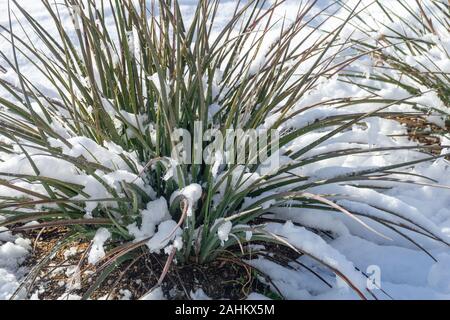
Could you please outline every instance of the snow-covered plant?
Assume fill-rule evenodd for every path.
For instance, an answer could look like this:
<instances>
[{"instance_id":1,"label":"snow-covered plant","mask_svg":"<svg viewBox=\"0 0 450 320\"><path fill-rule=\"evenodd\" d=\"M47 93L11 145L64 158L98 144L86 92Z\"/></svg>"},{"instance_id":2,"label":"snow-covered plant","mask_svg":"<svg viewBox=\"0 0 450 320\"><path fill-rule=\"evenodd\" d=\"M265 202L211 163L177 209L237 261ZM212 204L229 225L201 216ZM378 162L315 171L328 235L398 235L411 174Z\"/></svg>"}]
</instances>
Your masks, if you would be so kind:
<instances>
[{"instance_id":1,"label":"snow-covered plant","mask_svg":"<svg viewBox=\"0 0 450 320\"><path fill-rule=\"evenodd\" d=\"M404 96L417 96L409 101L410 111L417 110L428 115L429 120L444 128L450 111L450 43L448 39L450 35L449 20L450 4L446 1L403 1L393 1L392 6L388 6L384 3L377 3L369 9L361 13L351 24L356 31L353 37L355 47L363 51L374 50L360 69L352 70L349 80L357 83L368 92L379 98L392 100ZM395 94L386 94L388 88L396 88ZM345 4L347 10L352 10L352 2ZM378 81L380 85L373 87L373 80Z\"/></svg>"},{"instance_id":2,"label":"snow-covered plant","mask_svg":"<svg viewBox=\"0 0 450 320\"><path fill-rule=\"evenodd\" d=\"M322 12L312 11L314 2L302 2L293 20L273 15L280 2L249 1L235 5L233 17L218 27L220 0L200 1L191 21L184 21L178 1L157 1L154 6L145 1L97 1L65 0L58 3L43 1L56 26L57 34L47 30L16 1L9 10L10 24L2 27L1 40L11 42L12 53L0 52L6 68L16 71L1 78L0 83L10 94L10 98L0 97L1 112L0 214L7 217L0 226L13 226L15 231L57 226L69 227L70 231L48 256L31 271L24 284L30 286L51 255L61 246L76 239L92 240L88 259L101 274L84 296L88 297L114 267L135 258L145 245L153 253L168 254L160 285L172 263L206 263L225 255L247 259L254 243L273 243L308 256L327 267L363 298L371 296L363 276L321 238L336 230L331 222L328 229L315 224L310 212L325 211L344 216L376 237L386 238L377 228L391 229L415 243L407 234L416 233L437 241L445 242L437 231L406 214L364 204L360 194L352 197L354 190L367 190L367 197L383 197L375 182L409 183L401 169L434 157L418 153L413 160L404 161L400 155L396 164L369 164L357 170L329 165L335 159L394 151L405 152L418 148L414 145L374 145L366 138L378 132L365 130L375 123L371 117L398 103L408 101L409 96L390 102L374 101L365 113L351 108L372 101L365 97L354 98L347 91L337 98L332 85L337 83L336 74L356 58L342 59L351 42L340 34L347 22L354 17L357 6L349 11L345 19L330 30L320 29L330 18L319 18ZM203 131L214 129L226 136L227 130L275 130L279 136L277 148L265 148L268 159L253 161L244 145L246 160L242 163L226 163L219 151L210 163L182 163L174 155L178 142L173 136L177 129L183 129L195 136L197 123ZM33 83L19 67L18 59L27 59L45 78L45 83ZM307 211L304 223L283 223ZM26 21L13 29L12 16L22 15ZM40 42L30 40L30 31L19 37L19 31L26 26ZM360 141L344 142L357 129ZM61 17L69 14L74 18L69 25ZM208 141L200 141L202 149L208 146ZM370 48L361 55L375 52ZM265 253L255 250L253 256Z\"/></svg>"}]
</instances>

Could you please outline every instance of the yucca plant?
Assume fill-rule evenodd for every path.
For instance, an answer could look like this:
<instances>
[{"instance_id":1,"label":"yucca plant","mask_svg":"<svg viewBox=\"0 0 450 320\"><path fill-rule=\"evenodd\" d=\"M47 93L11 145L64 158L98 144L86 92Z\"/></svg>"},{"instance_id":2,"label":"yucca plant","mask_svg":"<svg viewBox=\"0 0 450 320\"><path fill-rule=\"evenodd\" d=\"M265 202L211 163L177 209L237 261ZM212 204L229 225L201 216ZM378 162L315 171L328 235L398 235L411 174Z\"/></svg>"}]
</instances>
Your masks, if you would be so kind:
<instances>
[{"instance_id":1,"label":"yucca plant","mask_svg":"<svg viewBox=\"0 0 450 320\"><path fill-rule=\"evenodd\" d=\"M315 243L298 241L290 224L282 226L283 219L276 214L288 208L326 210L350 217L366 229L383 237L372 225L388 227L424 249L406 234L411 232L445 243L438 233L400 213L384 210L385 217L348 209L335 201L349 195L336 193L316 194L310 190L322 186L353 185L357 182L382 181L408 183L400 169L435 157L425 155L411 161L335 174L329 177L302 175L302 167L324 164L330 159L355 155L422 148L415 146L374 147L349 145L336 149L318 148L371 116L391 114L383 111L390 106L407 101L410 97L389 102L349 96L310 102L306 98L320 88L320 83L342 71L356 57L340 58L352 43L339 35L343 28L355 16L357 5L334 30L323 31L321 27L328 19L316 19L323 13L312 11L315 1L300 4L294 22L274 14L283 1L272 4L256 0L236 4L233 16L221 27L216 25L220 0L200 1L191 22L186 24L178 1L92 1L66 0L62 3L42 2L52 18L58 34L50 33L16 1L11 1L9 26L1 26L3 41L11 42L12 54L1 52L5 69L15 70L18 81L0 80L11 99L0 97L1 111L2 161L0 168L2 191L0 213L7 217L0 226L12 226L16 232L54 226L68 227L71 231L29 274L22 285L30 290L37 276L56 250L76 239L92 240L89 258L98 273L97 281L83 293L87 299L115 267L136 257L137 250L147 245L153 254L163 250L169 256L157 285L161 285L172 263L207 263L226 255L246 259L253 243L273 243L311 257L327 267L350 286L362 299L375 295L365 287L364 277L347 265L336 264L340 256L331 258L314 249L327 247L319 230L302 229ZM219 146L209 153L209 161L195 161L195 157L219 137L237 129L273 132L266 147L253 152L247 136L237 140L235 147L244 152L243 161L227 161ZM46 79L45 87L32 82L21 72L18 57L26 58ZM179 139L180 128L193 135L209 130L211 141L202 141L190 155L187 149L194 144ZM45 50L13 30L11 20L19 14L27 21L19 27L37 35ZM366 113L347 111L347 107L367 102L379 103L376 109ZM73 17L70 23L60 17L68 13ZM103 243L110 238L114 240L106 244L107 252L103 254ZM374 53L373 47L358 56ZM280 160L279 165L269 166L272 160ZM36 219L40 224L22 225Z\"/></svg>"},{"instance_id":2,"label":"yucca plant","mask_svg":"<svg viewBox=\"0 0 450 320\"><path fill-rule=\"evenodd\" d=\"M356 83L375 96L380 97L381 89L397 88L397 96L406 95L418 96L408 102L411 108L419 111L429 117L431 121L444 128L449 112L450 82L448 64L449 54L446 40L449 34L449 13L450 7L447 1L399 1L394 2L392 7L386 6L384 2L376 2L372 7L374 13L366 12L352 22L352 26L359 32L358 37L354 39L355 47L364 52L377 48L370 57L373 62L370 75L363 70L354 70L349 75L348 81ZM366 77L370 81L375 80L379 83L379 87L364 85ZM343 5L349 11L351 7Z\"/></svg>"}]
</instances>

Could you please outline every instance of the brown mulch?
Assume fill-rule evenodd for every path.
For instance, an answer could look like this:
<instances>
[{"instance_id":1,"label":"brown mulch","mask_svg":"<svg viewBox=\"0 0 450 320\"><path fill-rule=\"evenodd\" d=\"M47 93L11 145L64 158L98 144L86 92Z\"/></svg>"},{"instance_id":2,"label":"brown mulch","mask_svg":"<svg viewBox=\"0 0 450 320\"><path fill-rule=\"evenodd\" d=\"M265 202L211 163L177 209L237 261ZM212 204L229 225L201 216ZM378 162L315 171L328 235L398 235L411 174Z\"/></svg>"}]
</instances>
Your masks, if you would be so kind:
<instances>
[{"instance_id":1,"label":"brown mulch","mask_svg":"<svg viewBox=\"0 0 450 320\"><path fill-rule=\"evenodd\" d=\"M268 285L261 282L255 271L239 259L227 258L223 257L214 262L203 265L192 263L185 265L172 264L170 269L161 287L166 297L173 299L191 299L191 294L201 288L207 296L214 299L224 298L237 300L244 299L252 292L271 293ZM90 245L86 242L78 241L69 244L58 251L51 260L49 264L40 271L39 276L28 291L30 296L37 291L39 299L50 300L57 299L67 292L67 288L74 276L69 271L79 265L81 272L79 289L75 288L69 292L74 295L83 296L97 280L101 272L96 272L95 267L88 266L86 257L80 265L80 261ZM114 269L91 295L91 299L121 299L126 290L132 299L136 299L144 295L155 286L166 262L167 255L157 255L149 253L145 246L142 249L135 259L127 261ZM42 231L30 231L23 235L32 240L33 252L24 264L31 268L47 255L58 242L69 230L65 228L47 228ZM76 254L67 257L63 254L70 248L76 248Z\"/></svg>"},{"instance_id":2,"label":"brown mulch","mask_svg":"<svg viewBox=\"0 0 450 320\"><path fill-rule=\"evenodd\" d=\"M409 140L411 140L427 146L435 145L440 147L441 143L440 139L437 135L440 133L450 132L450 122L446 122L446 130L428 121L424 118L419 116L412 116L405 115L403 116L389 117L389 118L397 121L402 124L406 126ZM442 149L443 148L437 147L439 148L427 149L431 154L435 155L439 155Z\"/></svg>"}]
</instances>

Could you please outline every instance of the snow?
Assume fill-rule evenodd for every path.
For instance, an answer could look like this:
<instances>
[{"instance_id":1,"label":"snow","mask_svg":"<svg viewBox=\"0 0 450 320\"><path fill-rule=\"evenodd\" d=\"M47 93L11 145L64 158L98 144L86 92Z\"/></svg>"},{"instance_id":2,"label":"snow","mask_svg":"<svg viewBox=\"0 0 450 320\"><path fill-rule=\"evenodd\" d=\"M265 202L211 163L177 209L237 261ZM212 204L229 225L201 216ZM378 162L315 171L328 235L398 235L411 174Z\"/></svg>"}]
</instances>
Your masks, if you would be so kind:
<instances>
[{"instance_id":1,"label":"snow","mask_svg":"<svg viewBox=\"0 0 450 320\"><path fill-rule=\"evenodd\" d=\"M88 257L88 261L89 263L94 265L98 262L105 256L104 243L111 237L111 233L105 228L99 228L96 233L92 241L92 243L90 251Z\"/></svg>"},{"instance_id":2,"label":"snow","mask_svg":"<svg viewBox=\"0 0 450 320\"><path fill-rule=\"evenodd\" d=\"M187 216L189 217L193 214L193 209L197 202L201 198L202 194L202 187L198 184L196 182L185 187L178 191L176 191L171 195L170 204L172 204L174 200L178 197L182 197L187 200L187 206L188 204L187 212Z\"/></svg>"},{"instance_id":3,"label":"snow","mask_svg":"<svg viewBox=\"0 0 450 320\"><path fill-rule=\"evenodd\" d=\"M211 298L205 293L203 289L199 288L194 291L190 293L191 299L194 300L211 300Z\"/></svg>"},{"instance_id":4,"label":"snow","mask_svg":"<svg viewBox=\"0 0 450 320\"><path fill-rule=\"evenodd\" d=\"M132 224L127 227L130 234L134 237L134 241L137 242L147 238L151 237L155 234L156 226L163 221L170 218L167 202L164 197L160 197L159 199L149 202L146 209L141 211L142 222L140 227L137 226L136 222Z\"/></svg>"},{"instance_id":5,"label":"snow","mask_svg":"<svg viewBox=\"0 0 450 320\"><path fill-rule=\"evenodd\" d=\"M132 296L132 295L131 291L130 291L126 289L123 289L119 290L119 292L121 295L121 299L119 300L131 300Z\"/></svg>"},{"instance_id":6,"label":"snow","mask_svg":"<svg viewBox=\"0 0 450 320\"><path fill-rule=\"evenodd\" d=\"M57 298L57 300L81 300L82 297L78 295L75 294L65 293L64 294Z\"/></svg>"},{"instance_id":7,"label":"snow","mask_svg":"<svg viewBox=\"0 0 450 320\"><path fill-rule=\"evenodd\" d=\"M166 300L161 287L158 287L156 288L139 299L140 300Z\"/></svg>"},{"instance_id":8,"label":"snow","mask_svg":"<svg viewBox=\"0 0 450 320\"><path fill-rule=\"evenodd\" d=\"M360 290L364 292L366 285L366 280L360 273L355 270L353 263L347 260L346 256L329 245L319 236L307 230L303 227L298 227L289 221L283 225L270 223L266 226L266 230L273 234L284 238L293 246L301 252L306 254L311 257L325 263L327 265L340 271ZM338 281L338 276L335 282L335 287L348 287L342 281Z\"/></svg>"},{"instance_id":9,"label":"snow","mask_svg":"<svg viewBox=\"0 0 450 320\"><path fill-rule=\"evenodd\" d=\"M64 257L66 260L76 255L78 251L77 247L70 247L70 248L64 251L63 253Z\"/></svg>"},{"instance_id":10,"label":"snow","mask_svg":"<svg viewBox=\"0 0 450 320\"><path fill-rule=\"evenodd\" d=\"M400 224L415 228L423 227L450 243L450 201L449 190L416 184L403 184L375 180L352 183L328 183L310 188L308 192L322 194L348 210L362 214L359 218L371 227L393 240L388 240L373 234L345 215L336 212L290 207L272 209L276 217L293 221L283 224L269 223L266 230L285 239L299 250L309 254L341 271L370 299L366 288L367 280L362 273L374 266L379 266L381 273L381 288L372 292L378 299L450 299L450 251L447 246L411 232L404 230L405 235L412 237L435 258L437 262L403 237L374 221L380 218L393 224ZM140 214L140 222L129 225L128 230L136 242L149 238L146 244L151 252L169 251L173 248L182 249L181 230L171 218L166 198L156 198L156 194L119 155L125 155L140 171L143 167L135 155L126 152L113 143L107 142L102 146L88 138L75 136L62 123L52 123L58 132L70 142L70 147L53 138L47 140L51 145L62 149L66 155L100 163L109 170L97 170L97 175L119 194L123 192L121 182L133 182L145 190L152 200ZM310 257L303 256L297 260L322 275L332 288L320 281L309 271L294 264L288 269L262 258L249 261L254 266L265 271L287 299L359 299L358 295L331 271ZM299 114L280 125L279 131L305 127L327 117L355 112L366 113L381 107L385 104L360 104L338 109L325 105L330 99L351 97L364 98L369 94L359 87L341 82L335 77L322 79L290 112ZM405 136L407 129L395 121L370 116L349 129L332 137L304 154L302 159L309 159L332 151L353 148L368 150L380 147L414 146ZM292 170L295 175L309 177L307 182L322 181L338 176L345 177L362 170L425 158L425 154L412 150L399 150L395 152L377 152L327 159ZM343 35L375 44L380 36L396 37L399 33L414 38L419 37L414 29L415 22L404 8L394 1L383 0L390 9L404 18L390 21L378 6L369 6L362 19L372 27L364 33L349 25L342 30ZM8 299L14 293L26 271L21 266L30 251L30 242L0 226L0 299ZM25 147L43 176L56 178L83 186L83 190L91 200L111 197L101 182L80 171L67 161L52 158L31 147ZM376 83L368 77L361 80L364 85L377 87L376 96L386 99L406 99L430 110L429 120L442 127L445 123L439 111L446 111L446 107L435 91L429 90L413 79L403 76L402 81L422 92L414 98L405 89L392 84ZM435 24L436 34L421 34L421 38L432 43L428 51L414 55L402 54L399 58L422 71L439 70L450 73L450 40L444 26ZM450 186L450 163L443 158L405 168L403 172L427 176L443 186ZM22 155L7 156L0 152L0 172L19 172L23 174L36 175L27 158ZM288 151L297 152L330 132L326 130L319 130L301 136L280 152L280 165L289 163ZM191 216L203 193L201 185L190 184L174 193L168 203L172 204L176 197L183 196L188 202L187 216ZM19 55L20 70L47 95L54 96L46 81L29 61ZM94 238L88 259L89 263L96 264L105 254L104 243L112 236L107 229L99 228ZM262 177L262 168L256 173L245 172L243 167L238 167L232 174L231 187L241 191ZM45 14L40 1L22 1L22 5L52 33L56 33L50 17ZM376 68L376 58L364 57L352 64L351 68L363 71L366 75L386 73L397 80L397 76L384 68ZM112 117L122 119L132 127L144 127L147 115L136 115L109 107L108 112ZM290 0L280 6L273 15L277 17L296 18L298 1ZM220 240L226 243L233 226L228 220L218 227L217 233ZM221 5L219 20L225 23L234 6L233 1L224 1ZM323 30L334 28L348 12L340 10L323 26ZM12 182L17 186L46 195L43 187L18 180ZM188 21L193 18L195 2L182 0L182 8ZM220 172L221 156L217 155L213 173L216 182L228 172ZM140 299L149 300L165 298L160 287ZM325 239L311 232L309 228L325 230L332 234L334 239ZM388 108L392 111L412 111L410 104L400 103ZM0 195L21 196L21 192L0 186ZM214 104L207 109L210 120L220 111L220 105ZM165 85L156 74L150 77L158 91ZM91 201L85 207L88 217L97 207L99 202ZM209 299L200 288L191 294L193 299ZM270 114L266 119L265 127L270 127L278 118L279 114ZM7 41L0 41L0 51L10 55L10 46ZM254 59L251 72L257 71L263 60L262 56ZM4 9L0 14L0 25L8 25L8 18ZM44 48L36 35L30 34L31 39L38 49ZM15 82L14 74L8 69L2 78ZM77 295L66 293L59 300L81 299ZM380 191L360 187L366 184L387 189ZM13 29L21 35L20 23L13 21ZM61 17L69 22L69 14L61 9ZM311 61L305 61L298 71L306 70ZM76 252L71 248L64 254L67 259ZM276 28L268 38L270 43L278 33ZM245 205L249 206L259 199L246 199ZM260 294L252 293L248 299L263 298ZM219 187L219 196L225 193L225 183ZM1 97L10 98L9 92L0 91ZM37 104L32 104L38 114L43 114ZM8 0L0 0L0 7L5 8ZM130 32L130 46L137 38ZM448 138L442 137L442 144L450 145ZM355 5L356 0L347 0L349 7ZM390 48L386 48L385 53L398 54ZM123 298L130 298L129 292L122 291ZM252 234L249 230L246 234L247 241L251 240ZM415 182L425 182L417 177L410 177ZM359 6L364 7L372 1L366 0ZM73 199L86 199L81 195ZM215 76L220 79L220 69Z\"/></svg>"},{"instance_id":11,"label":"snow","mask_svg":"<svg viewBox=\"0 0 450 320\"><path fill-rule=\"evenodd\" d=\"M0 240L0 300L9 299L14 293L19 286L19 282L24 270L21 270L20 265L26 258L31 248L29 240L18 237L13 237L10 241L3 243Z\"/></svg>"},{"instance_id":12,"label":"snow","mask_svg":"<svg viewBox=\"0 0 450 320\"><path fill-rule=\"evenodd\" d=\"M225 242L228 241L229 235L231 231L232 227L232 223L230 221L226 221L224 222L219 222L220 224L217 231L218 236L222 244L223 246Z\"/></svg>"},{"instance_id":13,"label":"snow","mask_svg":"<svg viewBox=\"0 0 450 320\"><path fill-rule=\"evenodd\" d=\"M430 269L427 278L427 283L429 287L435 289L436 291L443 292L450 295L450 281L449 283L450 275L450 255L446 254L442 254L437 257L439 262L434 263Z\"/></svg>"},{"instance_id":14,"label":"snow","mask_svg":"<svg viewBox=\"0 0 450 320\"><path fill-rule=\"evenodd\" d=\"M246 300L251 300L249 301L256 300L272 300L270 299L265 296L264 295L253 292L254 293L249 294Z\"/></svg>"},{"instance_id":15,"label":"snow","mask_svg":"<svg viewBox=\"0 0 450 320\"><path fill-rule=\"evenodd\" d=\"M169 242L175 239L182 234L181 229L178 227L176 222L172 220L168 220L163 222L158 225L158 230L154 236L146 243L151 252L158 252L169 244ZM179 240L176 242L179 243Z\"/></svg>"},{"instance_id":16,"label":"snow","mask_svg":"<svg viewBox=\"0 0 450 320\"><path fill-rule=\"evenodd\" d=\"M16 243L8 242L4 244L0 247L0 266L9 268L14 269L12 268L17 268L20 261L27 253L29 249L29 244L24 239L25 245L21 243L23 239L19 238L14 242Z\"/></svg>"}]
</instances>

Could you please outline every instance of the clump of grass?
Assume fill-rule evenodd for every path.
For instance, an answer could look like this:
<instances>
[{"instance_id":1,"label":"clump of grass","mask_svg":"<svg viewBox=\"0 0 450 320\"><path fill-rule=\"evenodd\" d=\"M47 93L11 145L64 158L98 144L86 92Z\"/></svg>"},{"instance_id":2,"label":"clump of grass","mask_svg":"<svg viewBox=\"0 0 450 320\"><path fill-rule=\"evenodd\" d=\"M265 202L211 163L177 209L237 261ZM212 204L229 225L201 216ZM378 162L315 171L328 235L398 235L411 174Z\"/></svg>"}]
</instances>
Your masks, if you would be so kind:
<instances>
[{"instance_id":1,"label":"clump of grass","mask_svg":"<svg viewBox=\"0 0 450 320\"><path fill-rule=\"evenodd\" d=\"M19 12L27 22L21 28L30 28L45 46L45 52L38 49L34 43L18 36L11 26L1 26L3 39L12 44L12 55L1 53L7 68L14 70L19 80L17 85L4 80L0 82L13 99L0 98L0 134L4 140L1 147L6 157L21 165L18 169L2 166L0 184L11 193L1 195L0 213L7 217L0 226L12 226L18 231L54 226L68 226L71 231L54 250L75 239L93 239L99 227L106 228L115 240L96 269L101 275L83 297L87 298L116 266L136 258L136 251L148 243L150 236L135 242L128 226L141 226L148 203L161 198L169 206L171 217L179 223L165 240L168 257L159 285L175 259L179 263L205 263L230 254L244 258L253 242L274 243L311 257L329 268L346 282L364 299L372 293L354 282L345 272L327 262L320 254L290 243L287 238L265 228L268 222L281 222L268 215L290 207L331 211L349 216L372 232L379 233L363 221L362 217L396 231L407 230L444 242L438 235L412 221L384 220L362 213L350 211L334 202L331 195L312 194L308 189L334 183L350 184L356 181L403 181L398 178L388 178L389 171L411 165L434 157L336 175L327 179L299 176L295 170L327 159L383 151L393 151L415 147L359 148L352 147L335 151L320 151L313 155L307 155L322 143L344 132L367 117L377 115L389 106L384 103L376 111L323 116L320 120L300 126L289 123L290 118L302 116L302 112L323 105L341 108L368 100L346 97L298 108L299 101L318 86L321 79L332 77L354 59L335 59L351 44L339 36L343 27L356 13L350 9L347 19L330 32L320 32L321 23L311 24L321 13L312 13L314 1L301 5L294 21L274 16L274 12L283 0L270 5L263 1L252 1L236 5L234 14L222 29L215 28L220 1L200 1L191 22L185 23L178 1L158 1L149 5L147 1L65 1L61 4L42 1L52 18L58 34L51 34L15 0L13 10L9 7L10 21ZM286 161L272 171L262 172L263 163L258 156L253 163L250 151L245 148L245 163L176 163L172 153L176 145L173 136L174 129L183 128L194 135L198 122L203 130L212 129L225 135L228 129L275 129L280 134L279 149L267 148L269 156L283 156ZM17 56L25 57L45 78L55 95L50 96L20 70ZM38 273L51 257L51 253L31 271L24 284L30 288ZM317 131L327 132L305 145L294 148L306 134ZM193 201L182 192L187 188L200 188L200 193ZM73 25L69 29L60 16L68 9L73 17ZM221 237L221 228L229 228L230 237ZM38 219L39 225L17 226ZM181 245L172 243L181 239Z\"/></svg>"}]
</instances>

